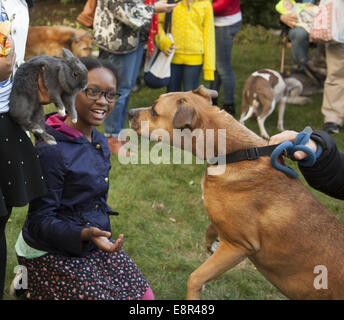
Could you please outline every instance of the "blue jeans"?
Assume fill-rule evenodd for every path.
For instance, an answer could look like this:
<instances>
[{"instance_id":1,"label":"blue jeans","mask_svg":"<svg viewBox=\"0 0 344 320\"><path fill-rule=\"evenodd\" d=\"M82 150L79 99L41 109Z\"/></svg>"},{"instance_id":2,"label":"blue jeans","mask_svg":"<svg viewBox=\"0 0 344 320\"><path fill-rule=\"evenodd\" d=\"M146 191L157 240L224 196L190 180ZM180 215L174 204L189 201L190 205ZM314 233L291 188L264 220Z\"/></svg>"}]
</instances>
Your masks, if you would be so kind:
<instances>
[{"instance_id":1,"label":"blue jeans","mask_svg":"<svg viewBox=\"0 0 344 320\"><path fill-rule=\"evenodd\" d=\"M290 29L288 34L291 42L291 52L293 63L298 68L302 67L307 61L308 57L309 43L309 36L307 32L304 28L299 27L295 27Z\"/></svg>"},{"instance_id":2,"label":"blue jeans","mask_svg":"<svg viewBox=\"0 0 344 320\"><path fill-rule=\"evenodd\" d=\"M234 104L235 77L231 64L231 56L233 41L235 36L239 30L241 25L241 21L229 26L215 27L216 55L216 65L215 80L211 84L211 89L217 90L219 92L222 83L223 86L223 94L224 104L230 105Z\"/></svg>"},{"instance_id":3,"label":"blue jeans","mask_svg":"<svg viewBox=\"0 0 344 320\"><path fill-rule=\"evenodd\" d=\"M118 137L121 130L125 128L125 124L130 93L135 85L141 66L144 50L144 46L140 46L138 49L130 53L121 55L110 53L108 59L115 65L117 72L117 81L119 85L117 91L120 95L119 99L116 101L114 109L104 122L104 134L108 137Z\"/></svg>"},{"instance_id":4,"label":"blue jeans","mask_svg":"<svg viewBox=\"0 0 344 320\"><path fill-rule=\"evenodd\" d=\"M188 91L196 89L199 85L199 80L202 68L202 65L187 65L171 64L171 76L169 85L167 87L167 92L177 92L182 91L182 86L184 91Z\"/></svg>"}]
</instances>

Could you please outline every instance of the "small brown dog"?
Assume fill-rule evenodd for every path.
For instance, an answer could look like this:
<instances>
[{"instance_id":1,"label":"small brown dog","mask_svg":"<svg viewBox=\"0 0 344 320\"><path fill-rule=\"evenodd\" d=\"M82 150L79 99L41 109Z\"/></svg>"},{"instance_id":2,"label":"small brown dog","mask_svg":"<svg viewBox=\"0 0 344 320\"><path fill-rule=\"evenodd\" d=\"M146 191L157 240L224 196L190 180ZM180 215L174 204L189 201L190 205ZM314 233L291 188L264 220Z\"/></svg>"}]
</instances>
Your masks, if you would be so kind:
<instances>
[{"instance_id":1,"label":"small brown dog","mask_svg":"<svg viewBox=\"0 0 344 320\"><path fill-rule=\"evenodd\" d=\"M213 238L218 234L220 241L218 247L208 260L190 275L187 286L187 299L199 299L202 287L205 283L219 276L246 258L250 259L261 273L285 295L293 299L344 299L344 229L341 223L330 213L319 202L298 179L294 179L275 169L271 166L269 157L264 156L254 160L249 160L222 165L221 174L213 174L218 168L214 165L208 165L202 183L204 204L212 224L212 232L208 229L207 235ZM141 135L144 131L141 126L142 121L149 122L149 135L156 129L163 129L170 134L170 145L174 144L174 129L189 129L190 134L201 131L206 137L206 130L214 129L215 156L221 148L217 143L221 128L226 131L225 144L226 154L255 146L259 147L267 145L266 141L242 125L227 113L211 105L210 100L212 96L203 86L193 91L162 94L151 107L130 110L129 115L131 128ZM197 154L196 138L191 140L193 153ZM319 276L323 276L321 286L318 281Z\"/></svg>"},{"instance_id":2,"label":"small brown dog","mask_svg":"<svg viewBox=\"0 0 344 320\"><path fill-rule=\"evenodd\" d=\"M274 70L268 69L263 69L253 72L246 81L242 94L242 107L240 121L242 124L254 114L256 115L258 124L260 131L260 135L266 139L270 139L264 125L265 121L274 110L277 103L278 106L278 120L277 127L280 131L284 131L284 115L287 102L295 104L305 104L310 102L309 98L299 96L302 90L301 83L295 79L290 79L286 82L281 75L281 74Z\"/></svg>"},{"instance_id":3,"label":"small brown dog","mask_svg":"<svg viewBox=\"0 0 344 320\"><path fill-rule=\"evenodd\" d=\"M62 48L68 48L76 57L90 56L92 51L93 38L91 34L85 30L64 26L31 26L29 27L26 50L25 60L29 59L33 57L43 55L61 57Z\"/></svg>"}]
</instances>

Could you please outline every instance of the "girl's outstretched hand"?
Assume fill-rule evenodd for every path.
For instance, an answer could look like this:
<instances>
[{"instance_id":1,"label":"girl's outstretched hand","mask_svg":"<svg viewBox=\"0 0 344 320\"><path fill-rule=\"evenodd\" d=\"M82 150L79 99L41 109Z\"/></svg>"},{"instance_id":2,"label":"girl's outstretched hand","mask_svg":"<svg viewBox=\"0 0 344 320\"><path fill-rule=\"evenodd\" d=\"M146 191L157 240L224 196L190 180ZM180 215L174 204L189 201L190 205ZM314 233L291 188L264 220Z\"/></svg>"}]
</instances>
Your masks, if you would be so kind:
<instances>
[{"instance_id":1,"label":"girl's outstretched hand","mask_svg":"<svg viewBox=\"0 0 344 320\"><path fill-rule=\"evenodd\" d=\"M81 239L84 241L90 241L94 242L99 249L106 252L116 252L120 250L123 244L123 238L125 237L121 233L115 243L112 242L108 239L111 235L111 233L107 231L99 230L101 229L94 227L90 227L92 228L86 228L82 230L81 235Z\"/></svg>"}]
</instances>

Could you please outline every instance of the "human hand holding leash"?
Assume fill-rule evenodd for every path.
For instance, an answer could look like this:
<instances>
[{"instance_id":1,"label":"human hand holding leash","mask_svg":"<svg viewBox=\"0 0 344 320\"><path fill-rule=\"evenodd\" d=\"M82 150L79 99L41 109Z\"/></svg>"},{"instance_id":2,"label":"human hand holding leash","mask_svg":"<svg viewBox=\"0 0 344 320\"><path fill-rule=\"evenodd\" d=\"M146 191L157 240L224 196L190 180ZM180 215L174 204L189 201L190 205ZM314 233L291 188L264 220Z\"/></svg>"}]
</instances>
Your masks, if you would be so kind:
<instances>
[{"instance_id":1,"label":"human hand holding leash","mask_svg":"<svg viewBox=\"0 0 344 320\"><path fill-rule=\"evenodd\" d=\"M108 239L111 235L111 233L107 231L99 230L101 229L94 227L90 227L92 228L86 228L82 230L81 235L81 239L84 241L90 241L94 242L99 249L106 252L116 252L120 250L122 246L123 242L123 234L120 234L117 239L115 243L112 242Z\"/></svg>"},{"instance_id":2,"label":"human hand holding leash","mask_svg":"<svg viewBox=\"0 0 344 320\"><path fill-rule=\"evenodd\" d=\"M269 141L269 145L279 144L288 141L292 141L293 143L295 139L298 134L298 132L289 130L287 130L271 137ZM294 153L294 156L296 160L301 160L307 157L306 153L302 151L298 151ZM317 151L317 144L311 139L309 139L308 143L305 145L310 148L315 152Z\"/></svg>"}]
</instances>

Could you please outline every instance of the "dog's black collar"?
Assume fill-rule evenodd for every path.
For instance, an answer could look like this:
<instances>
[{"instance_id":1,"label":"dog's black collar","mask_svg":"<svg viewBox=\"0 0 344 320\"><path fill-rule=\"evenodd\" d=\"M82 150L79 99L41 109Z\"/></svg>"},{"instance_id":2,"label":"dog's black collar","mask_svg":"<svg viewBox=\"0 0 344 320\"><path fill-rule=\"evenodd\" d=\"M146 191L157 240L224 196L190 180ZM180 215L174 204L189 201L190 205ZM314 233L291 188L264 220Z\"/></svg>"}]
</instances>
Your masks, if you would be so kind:
<instances>
[{"instance_id":1,"label":"dog's black collar","mask_svg":"<svg viewBox=\"0 0 344 320\"><path fill-rule=\"evenodd\" d=\"M208 164L212 165L223 164L227 164L241 161L250 160L255 160L262 156L270 156L271 154L274 150L279 144L275 144L277 145L272 145L261 147L253 147L241 150L231 153L217 157L213 157L212 159L208 160Z\"/></svg>"}]
</instances>

